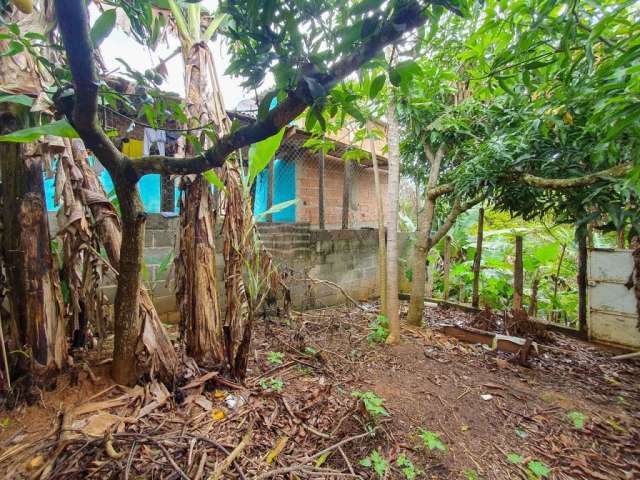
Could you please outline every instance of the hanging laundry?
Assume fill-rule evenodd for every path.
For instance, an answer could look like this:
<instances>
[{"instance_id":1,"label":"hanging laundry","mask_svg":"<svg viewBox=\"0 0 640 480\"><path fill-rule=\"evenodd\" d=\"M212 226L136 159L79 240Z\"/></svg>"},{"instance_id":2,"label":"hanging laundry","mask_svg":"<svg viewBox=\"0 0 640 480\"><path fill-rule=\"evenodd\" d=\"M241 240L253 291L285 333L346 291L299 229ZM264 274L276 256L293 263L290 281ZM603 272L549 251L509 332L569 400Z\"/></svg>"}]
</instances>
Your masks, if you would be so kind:
<instances>
[{"instance_id":1,"label":"hanging laundry","mask_svg":"<svg viewBox=\"0 0 640 480\"><path fill-rule=\"evenodd\" d=\"M152 154L165 155L166 133L164 130L158 130L150 128L145 128L144 131L143 154L146 156Z\"/></svg>"}]
</instances>

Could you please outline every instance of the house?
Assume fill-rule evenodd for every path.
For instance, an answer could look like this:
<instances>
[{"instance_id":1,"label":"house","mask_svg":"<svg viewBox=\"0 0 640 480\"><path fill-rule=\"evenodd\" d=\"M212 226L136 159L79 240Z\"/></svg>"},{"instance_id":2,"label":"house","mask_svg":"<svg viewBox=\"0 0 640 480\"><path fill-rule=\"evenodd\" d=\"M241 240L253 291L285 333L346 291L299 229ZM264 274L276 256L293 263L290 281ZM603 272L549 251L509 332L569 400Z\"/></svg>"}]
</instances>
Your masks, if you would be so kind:
<instances>
[{"instance_id":1,"label":"house","mask_svg":"<svg viewBox=\"0 0 640 480\"><path fill-rule=\"evenodd\" d=\"M328 134L326 138L335 144L325 156L304 145L312 136L296 123L289 127L272 164L258 176L253 194L254 208L258 221L308 224L313 228L377 228L377 202L371 156L359 161L346 161L341 158L348 151L355 148L370 153L369 141L354 142L354 129L345 128L334 134ZM173 179L165 178L158 174L150 174L142 178L138 184L145 210L150 213L178 211L179 191ZM121 148L124 153L133 158L142 156L148 140L149 129L112 110L104 110L102 116L104 129L117 130L119 138L123 139ZM387 161L383 154L384 141L375 141L375 147L379 165L382 194L386 196L387 176ZM113 184L107 171L96 161L94 166L108 193L113 192ZM45 192L48 210L54 210L53 197L55 180L49 177L45 182ZM270 218L261 214L271 206L295 199L297 203L274 213ZM253 122L254 118L246 113L229 112L229 116L243 124ZM166 130L164 146L169 154L173 149L171 142L178 138ZM381 124L375 128L381 129L385 127ZM247 158L246 150L243 158Z\"/></svg>"}]
</instances>

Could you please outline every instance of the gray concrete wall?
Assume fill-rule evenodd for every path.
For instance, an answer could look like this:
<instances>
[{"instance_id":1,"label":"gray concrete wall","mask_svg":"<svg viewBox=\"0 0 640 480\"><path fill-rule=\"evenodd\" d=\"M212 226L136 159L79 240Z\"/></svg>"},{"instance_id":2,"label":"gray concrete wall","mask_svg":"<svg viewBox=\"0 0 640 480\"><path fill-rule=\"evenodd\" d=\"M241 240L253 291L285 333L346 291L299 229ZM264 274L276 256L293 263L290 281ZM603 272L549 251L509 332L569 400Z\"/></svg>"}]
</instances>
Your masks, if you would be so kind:
<instances>
[{"instance_id":1,"label":"gray concrete wall","mask_svg":"<svg viewBox=\"0 0 640 480\"><path fill-rule=\"evenodd\" d=\"M346 301L340 290L321 281L326 281L341 285L355 300L364 300L377 296L378 280L377 250L378 246L377 231L372 229L352 230L333 230L325 231L311 230L309 224L274 224L260 223L259 227L260 237L282 272L288 275L287 283L290 287L293 306L297 309L307 309L340 304ZM174 293L173 270L172 265L178 225L178 217L166 217L161 214L149 214L146 227L144 280L151 293L162 322L172 323L178 320ZM216 243L217 252L216 259L218 284L221 302L224 304L222 244L221 240ZM400 234L400 252L405 258L410 250L410 243L406 234ZM105 289L108 296L112 299L115 292L115 285L107 285ZM55 219L51 217L52 234L55 233ZM402 281L404 268L400 266L400 277Z\"/></svg>"}]
</instances>

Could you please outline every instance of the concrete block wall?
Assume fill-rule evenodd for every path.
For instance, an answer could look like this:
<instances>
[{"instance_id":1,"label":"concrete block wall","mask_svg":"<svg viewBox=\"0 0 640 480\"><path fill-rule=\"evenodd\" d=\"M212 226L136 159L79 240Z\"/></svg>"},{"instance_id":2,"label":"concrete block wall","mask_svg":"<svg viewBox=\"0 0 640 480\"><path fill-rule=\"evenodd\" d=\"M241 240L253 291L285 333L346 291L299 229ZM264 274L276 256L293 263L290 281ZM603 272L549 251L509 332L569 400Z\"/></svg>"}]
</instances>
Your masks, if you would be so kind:
<instances>
[{"instance_id":1,"label":"concrete block wall","mask_svg":"<svg viewBox=\"0 0 640 480\"><path fill-rule=\"evenodd\" d=\"M355 300L365 300L378 295L378 240L377 231L372 229L348 230L313 230L308 223L296 224L261 223L258 227L262 241L273 257L276 264L291 277L287 281L291 290L292 302L295 309L308 309L345 303L346 299L340 290L321 282L326 281L342 286ZM178 321L175 293L173 261L179 220L177 216L167 217L162 214L149 214L146 225L145 242L145 267L143 271L143 279L150 292L162 321L166 323L174 323ZM219 238L216 244L216 270L220 302L224 305L222 242ZM400 252L406 259L410 254L410 242L407 234L400 234ZM105 285L105 292L112 300L115 294L115 284ZM52 233L55 234L55 217L50 217ZM402 281L404 272L401 264L398 272Z\"/></svg>"}]
</instances>

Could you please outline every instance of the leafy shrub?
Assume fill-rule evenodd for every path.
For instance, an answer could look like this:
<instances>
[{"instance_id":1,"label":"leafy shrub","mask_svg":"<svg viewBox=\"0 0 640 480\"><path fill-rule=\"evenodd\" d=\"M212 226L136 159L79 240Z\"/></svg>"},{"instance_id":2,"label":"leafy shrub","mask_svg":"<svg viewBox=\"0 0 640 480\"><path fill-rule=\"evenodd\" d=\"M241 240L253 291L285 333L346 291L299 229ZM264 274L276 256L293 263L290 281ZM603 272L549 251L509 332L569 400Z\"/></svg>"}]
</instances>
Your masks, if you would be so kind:
<instances>
[{"instance_id":1,"label":"leafy shrub","mask_svg":"<svg viewBox=\"0 0 640 480\"><path fill-rule=\"evenodd\" d=\"M368 414L376 421L383 416L389 416L388 411L383 407L384 399L377 396L374 392L368 391L353 391L351 395L361 400Z\"/></svg>"},{"instance_id":2,"label":"leafy shrub","mask_svg":"<svg viewBox=\"0 0 640 480\"><path fill-rule=\"evenodd\" d=\"M381 343L385 342L389 334L389 323L387 318L383 315L379 315L369 323L368 327L370 331L367 337L368 343Z\"/></svg>"},{"instance_id":3,"label":"leafy shrub","mask_svg":"<svg viewBox=\"0 0 640 480\"><path fill-rule=\"evenodd\" d=\"M388 461L383 458L377 450L374 450L366 457L360 460L359 464L367 468L373 469L379 478L383 478L385 473L389 467Z\"/></svg>"},{"instance_id":4,"label":"leafy shrub","mask_svg":"<svg viewBox=\"0 0 640 480\"><path fill-rule=\"evenodd\" d=\"M285 354L282 352L270 351L267 356L267 361L272 364L282 364Z\"/></svg>"}]
</instances>

